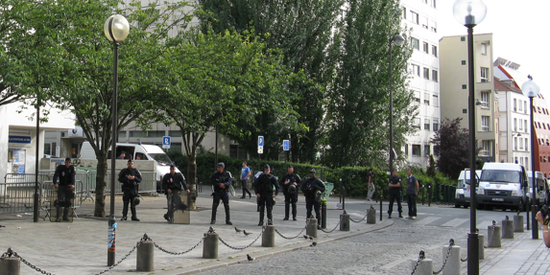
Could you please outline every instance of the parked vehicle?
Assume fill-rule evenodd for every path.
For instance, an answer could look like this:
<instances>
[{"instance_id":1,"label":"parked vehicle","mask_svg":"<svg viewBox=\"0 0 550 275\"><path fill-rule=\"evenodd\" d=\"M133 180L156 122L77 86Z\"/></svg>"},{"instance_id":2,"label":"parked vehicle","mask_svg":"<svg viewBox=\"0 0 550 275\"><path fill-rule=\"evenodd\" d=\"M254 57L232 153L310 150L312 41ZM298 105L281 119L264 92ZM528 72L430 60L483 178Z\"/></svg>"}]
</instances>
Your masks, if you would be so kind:
<instances>
[{"instance_id":1,"label":"parked vehicle","mask_svg":"<svg viewBox=\"0 0 550 275\"><path fill-rule=\"evenodd\" d=\"M499 207L503 209L517 209L521 211L525 210L529 200L527 193L528 180L525 169L522 165L511 163L485 163L483 167L479 186L477 192L477 200L479 208L485 207L486 208Z\"/></svg>"},{"instance_id":2,"label":"parked vehicle","mask_svg":"<svg viewBox=\"0 0 550 275\"><path fill-rule=\"evenodd\" d=\"M467 209L470 205L470 170L467 168L461 172L458 178L458 182L457 187L455 193L455 207L458 208L462 206ZM479 184L481 173L482 170L476 170L476 175L477 175L476 179Z\"/></svg>"},{"instance_id":3,"label":"parked vehicle","mask_svg":"<svg viewBox=\"0 0 550 275\"><path fill-rule=\"evenodd\" d=\"M117 143L116 148L115 156L119 156L123 150L126 154L125 159L132 159L136 161L143 160L155 160L155 178L157 182L156 187L158 193L162 192L162 177L166 174L170 172L170 166L173 162L163 150L159 146L153 145L123 143L122 143ZM94 151L90 143L87 141L82 144L80 159L97 159ZM108 159L111 159L111 150L108 151ZM177 166L175 171L180 172Z\"/></svg>"},{"instance_id":4,"label":"parked vehicle","mask_svg":"<svg viewBox=\"0 0 550 275\"><path fill-rule=\"evenodd\" d=\"M536 205L541 206L547 202L548 190L548 183L542 172L538 171L535 171L535 176L537 184L537 201ZM527 176L529 179L529 192L527 195L532 202L533 186L532 171L527 171Z\"/></svg>"}]
</instances>

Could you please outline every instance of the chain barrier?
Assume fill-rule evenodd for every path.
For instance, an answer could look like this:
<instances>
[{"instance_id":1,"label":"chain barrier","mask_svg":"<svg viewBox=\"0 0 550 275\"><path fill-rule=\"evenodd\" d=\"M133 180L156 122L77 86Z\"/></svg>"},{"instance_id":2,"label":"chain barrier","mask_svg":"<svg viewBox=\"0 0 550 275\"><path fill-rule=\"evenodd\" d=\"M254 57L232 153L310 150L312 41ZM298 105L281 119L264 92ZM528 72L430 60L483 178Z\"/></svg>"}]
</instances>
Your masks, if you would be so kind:
<instances>
[{"instance_id":1,"label":"chain barrier","mask_svg":"<svg viewBox=\"0 0 550 275\"><path fill-rule=\"evenodd\" d=\"M339 221L333 229L329 231L330 230L326 230L321 228L320 230L325 233L331 233L336 230L341 223L341 218Z\"/></svg>"},{"instance_id":2,"label":"chain barrier","mask_svg":"<svg viewBox=\"0 0 550 275\"><path fill-rule=\"evenodd\" d=\"M172 252L167 250L163 248L155 242L154 241L154 246L161 251L168 254L175 255L182 255L187 253L191 251L196 248L204 241L205 237L203 237L198 243L189 249L185 251L179 252Z\"/></svg>"},{"instance_id":3,"label":"chain barrier","mask_svg":"<svg viewBox=\"0 0 550 275\"><path fill-rule=\"evenodd\" d=\"M108 268L98 273L94 274L94 275L98 275L103 274L111 270L115 267L117 266L129 257L142 243L148 240L152 240L146 235L148 234L144 234L144 235L136 245L122 258L116 263Z\"/></svg>"},{"instance_id":4,"label":"chain barrier","mask_svg":"<svg viewBox=\"0 0 550 275\"><path fill-rule=\"evenodd\" d=\"M357 221L352 218L351 217L350 215L350 220L355 223L359 223L363 221L367 218L368 214L368 212L367 212L364 217L360 220Z\"/></svg>"},{"instance_id":5,"label":"chain barrier","mask_svg":"<svg viewBox=\"0 0 550 275\"><path fill-rule=\"evenodd\" d=\"M488 235L488 244L489 244L491 244L494 237L494 233L496 225L497 222L494 219L492 222L492 226L490 227L490 231L488 233L489 237ZM489 248L489 246L487 245L486 247L484 244L484 248Z\"/></svg>"},{"instance_id":6,"label":"chain barrier","mask_svg":"<svg viewBox=\"0 0 550 275\"><path fill-rule=\"evenodd\" d=\"M446 254L443 265L440 270L436 272L434 270L433 274L438 274L442 272L447 262L450 255L451 250L455 243L454 244L454 239L450 239L449 244L449 248Z\"/></svg>"},{"instance_id":7,"label":"chain barrier","mask_svg":"<svg viewBox=\"0 0 550 275\"><path fill-rule=\"evenodd\" d=\"M219 241L221 242L228 247L235 250L243 250L250 247L262 236L265 231L267 227L265 226L264 226L261 233L256 237L253 242L245 246L241 247L236 247L231 245L226 242L220 237L218 236Z\"/></svg>"},{"instance_id":8,"label":"chain barrier","mask_svg":"<svg viewBox=\"0 0 550 275\"><path fill-rule=\"evenodd\" d=\"M280 236L285 239L289 240L298 238L307 228L309 224L311 221L310 219L306 219L306 224L304 228L302 228L302 229L297 235L293 237L289 237L285 236L281 233L275 228L275 232Z\"/></svg>"},{"instance_id":9,"label":"chain barrier","mask_svg":"<svg viewBox=\"0 0 550 275\"><path fill-rule=\"evenodd\" d=\"M418 261L417 262L413 269L413 272L412 270L411 275L415 275L414 274L421 261L425 259L425 252L422 250L420 250L419 255Z\"/></svg>"}]
</instances>

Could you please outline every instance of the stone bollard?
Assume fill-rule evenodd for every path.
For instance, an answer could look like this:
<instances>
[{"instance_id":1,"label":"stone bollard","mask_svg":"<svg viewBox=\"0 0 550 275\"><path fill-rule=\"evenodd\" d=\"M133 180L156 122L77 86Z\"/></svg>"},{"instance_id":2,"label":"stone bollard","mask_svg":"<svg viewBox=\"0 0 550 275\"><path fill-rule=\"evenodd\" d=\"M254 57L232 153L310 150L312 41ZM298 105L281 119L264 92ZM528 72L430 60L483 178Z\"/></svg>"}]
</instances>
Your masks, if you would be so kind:
<instances>
[{"instance_id":1,"label":"stone bollard","mask_svg":"<svg viewBox=\"0 0 550 275\"><path fill-rule=\"evenodd\" d=\"M514 232L524 232L524 227L523 223L524 217L519 215L515 215L514 218L513 223L514 221Z\"/></svg>"},{"instance_id":2,"label":"stone bollard","mask_svg":"<svg viewBox=\"0 0 550 275\"><path fill-rule=\"evenodd\" d=\"M19 275L20 273L20 259L16 257L12 257L11 256L4 258L0 258L0 274L5 275ZM13 252L11 248L8 249L8 253L10 256Z\"/></svg>"},{"instance_id":3,"label":"stone bollard","mask_svg":"<svg viewBox=\"0 0 550 275\"><path fill-rule=\"evenodd\" d=\"M214 232L210 233L207 233L207 235L204 240L203 249L203 258L215 259L218 258L218 243L219 241L218 234Z\"/></svg>"},{"instance_id":4,"label":"stone bollard","mask_svg":"<svg viewBox=\"0 0 550 275\"><path fill-rule=\"evenodd\" d=\"M367 224L376 224L376 210L371 204L371 206L367 211Z\"/></svg>"},{"instance_id":5,"label":"stone bollard","mask_svg":"<svg viewBox=\"0 0 550 275\"><path fill-rule=\"evenodd\" d=\"M485 259L484 254L484 248L485 238L483 234L478 234L478 238L479 240L478 244L479 250L479 259Z\"/></svg>"},{"instance_id":6,"label":"stone bollard","mask_svg":"<svg viewBox=\"0 0 550 275\"><path fill-rule=\"evenodd\" d=\"M424 255L424 251L420 251L420 254L418 259L411 259L411 266L412 270L411 274L418 275L433 275L433 263L432 259L426 259Z\"/></svg>"},{"instance_id":7,"label":"stone bollard","mask_svg":"<svg viewBox=\"0 0 550 275\"><path fill-rule=\"evenodd\" d=\"M136 271L143 271L147 272L154 271L154 243L150 240L148 240L143 242L137 247L136 266Z\"/></svg>"},{"instance_id":8,"label":"stone bollard","mask_svg":"<svg viewBox=\"0 0 550 275\"><path fill-rule=\"evenodd\" d=\"M448 252L449 254L446 264L443 268L442 273L444 275L460 275L461 262L460 247L455 245L454 244L454 240L450 239L452 240L450 241L453 245L449 245L443 246L442 250L443 254L443 258L444 260L447 255ZM450 253L449 251L450 248Z\"/></svg>"},{"instance_id":9,"label":"stone bollard","mask_svg":"<svg viewBox=\"0 0 550 275\"><path fill-rule=\"evenodd\" d=\"M512 220L511 221L507 215L505 220L502 220L502 238L511 239L515 238L514 237L514 223Z\"/></svg>"},{"instance_id":10,"label":"stone bollard","mask_svg":"<svg viewBox=\"0 0 550 275\"><path fill-rule=\"evenodd\" d=\"M306 231L306 235L316 238L317 238L317 219L313 218L310 218L307 224Z\"/></svg>"},{"instance_id":11,"label":"stone bollard","mask_svg":"<svg viewBox=\"0 0 550 275\"><path fill-rule=\"evenodd\" d=\"M487 247L491 248L495 248L501 247L501 228L497 225L495 220L492 225L488 226L488 235L487 239L488 243Z\"/></svg>"},{"instance_id":12,"label":"stone bollard","mask_svg":"<svg viewBox=\"0 0 550 275\"><path fill-rule=\"evenodd\" d=\"M344 210L344 213L340 215L340 231L350 231L350 219L349 214L347 214Z\"/></svg>"},{"instance_id":13,"label":"stone bollard","mask_svg":"<svg viewBox=\"0 0 550 275\"><path fill-rule=\"evenodd\" d=\"M267 225L262 235L262 247L275 247L275 226L273 225Z\"/></svg>"}]
</instances>

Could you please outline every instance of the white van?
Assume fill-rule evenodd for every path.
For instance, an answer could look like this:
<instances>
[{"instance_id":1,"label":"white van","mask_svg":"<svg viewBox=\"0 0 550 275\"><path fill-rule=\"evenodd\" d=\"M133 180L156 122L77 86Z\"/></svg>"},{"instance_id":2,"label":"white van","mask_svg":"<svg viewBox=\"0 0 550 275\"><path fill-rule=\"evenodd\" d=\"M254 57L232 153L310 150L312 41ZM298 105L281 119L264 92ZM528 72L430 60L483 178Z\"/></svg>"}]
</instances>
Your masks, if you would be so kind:
<instances>
[{"instance_id":1,"label":"white van","mask_svg":"<svg viewBox=\"0 0 550 275\"><path fill-rule=\"evenodd\" d=\"M479 187L477 191L477 201L480 208L484 206L488 208L497 207L504 209L517 209L523 212L528 202L528 198L526 192L528 181L525 169L522 165L511 163L485 163L483 167Z\"/></svg>"},{"instance_id":2,"label":"white van","mask_svg":"<svg viewBox=\"0 0 550 275\"><path fill-rule=\"evenodd\" d=\"M461 172L458 178L458 182L457 187L455 193L455 207L458 208L462 206L466 208L470 206L470 170L467 168ZM482 170L476 170L477 179L476 177L477 182L479 182Z\"/></svg>"},{"instance_id":3,"label":"white van","mask_svg":"<svg viewBox=\"0 0 550 275\"><path fill-rule=\"evenodd\" d=\"M115 156L119 157L123 150L126 154L125 159L134 159L135 161L144 160L154 160L156 164L155 167L155 178L157 182L157 193L162 191L161 185L163 176L170 172L170 165L173 163L166 153L158 146L154 145L123 143L117 143ZM90 143L87 141L82 144L80 159L97 159L94 151ZM111 159L111 150L108 151L108 159ZM180 172L177 166L175 171Z\"/></svg>"},{"instance_id":4,"label":"white van","mask_svg":"<svg viewBox=\"0 0 550 275\"><path fill-rule=\"evenodd\" d=\"M535 176L537 184L537 206L541 206L546 203L547 199L548 191L548 185L547 180L544 176L542 172L538 171L535 171ZM527 195L532 202L533 185L532 172L533 171L527 171L527 176L529 179L529 192Z\"/></svg>"}]
</instances>

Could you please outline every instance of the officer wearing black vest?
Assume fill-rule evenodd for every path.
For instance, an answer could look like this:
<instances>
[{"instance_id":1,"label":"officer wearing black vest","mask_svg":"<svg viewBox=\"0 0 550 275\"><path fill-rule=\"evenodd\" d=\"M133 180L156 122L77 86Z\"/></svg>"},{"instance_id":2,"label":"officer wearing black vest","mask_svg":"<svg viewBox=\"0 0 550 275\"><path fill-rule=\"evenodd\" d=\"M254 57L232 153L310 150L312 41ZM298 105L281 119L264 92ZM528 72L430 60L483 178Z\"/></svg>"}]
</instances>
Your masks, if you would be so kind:
<instances>
[{"instance_id":1,"label":"officer wearing black vest","mask_svg":"<svg viewBox=\"0 0 550 275\"><path fill-rule=\"evenodd\" d=\"M401 179L397 174L397 170L393 168L392 174L389 179L389 185L388 183L389 191L389 204L388 217L391 218L391 216L393 209L393 204L396 199L397 201L398 210L399 214L399 218L403 218L402 214L401 197Z\"/></svg>"},{"instance_id":2,"label":"officer wearing black vest","mask_svg":"<svg viewBox=\"0 0 550 275\"><path fill-rule=\"evenodd\" d=\"M164 217L167 221L172 222L173 220L173 213L177 210L186 210L186 205L182 202L180 192L185 190L188 195L190 192L184 176L180 173L176 172L176 167L173 163L170 166L170 173L165 174L162 181L162 186L165 192L168 201L167 212Z\"/></svg>"},{"instance_id":3,"label":"officer wearing black vest","mask_svg":"<svg viewBox=\"0 0 550 275\"><path fill-rule=\"evenodd\" d=\"M264 214L265 208L267 208L268 225L273 225L272 216L273 200L279 192L280 188L275 176L270 174L271 170L269 165L267 163L264 168L264 173L256 179L255 188L255 192L259 202L260 212L259 217L259 221L258 226L263 226ZM275 188L275 194L274 191L274 186Z\"/></svg>"},{"instance_id":4,"label":"officer wearing black vest","mask_svg":"<svg viewBox=\"0 0 550 275\"><path fill-rule=\"evenodd\" d=\"M211 220L211 224L215 224L216 220L216 215L217 209L221 199L223 202L225 210L226 224L228 225L232 225L232 222L230 220L230 212L228 190L229 187L232 183L232 179L229 174L225 170L225 164L221 161L217 166L217 171L212 174L210 178L212 185L214 188L214 192L212 193L213 199Z\"/></svg>"},{"instance_id":5,"label":"officer wearing black vest","mask_svg":"<svg viewBox=\"0 0 550 275\"><path fill-rule=\"evenodd\" d=\"M297 213L296 205L298 197L298 193L297 191L300 185L301 179L299 175L294 172L294 168L291 164L288 167L288 173L281 178L279 184L282 188L285 199L285 215L283 220L289 220L290 205L292 208L292 216L294 221L297 221L296 217Z\"/></svg>"},{"instance_id":6,"label":"officer wearing black vest","mask_svg":"<svg viewBox=\"0 0 550 275\"><path fill-rule=\"evenodd\" d=\"M128 205L130 204L131 214L132 214L131 221L140 221L137 217L136 210L136 206L139 202L138 193L139 188L139 184L142 180L142 176L138 169L134 168L134 163L132 159L129 159L127 165L129 166L126 168L121 170L119 174L118 181L122 183L123 199L123 215L121 220L127 220Z\"/></svg>"},{"instance_id":7,"label":"officer wearing black vest","mask_svg":"<svg viewBox=\"0 0 550 275\"><path fill-rule=\"evenodd\" d=\"M325 185L320 179L316 178L316 169L311 169L310 173L310 177L303 182L301 188L304 194L306 202L306 216L308 219L313 217L312 215L312 211L314 209L317 221L320 221L320 215L321 195L325 190ZM318 226L319 230L321 228L319 224Z\"/></svg>"},{"instance_id":8,"label":"officer wearing black vest","mask_svg":"<svg viewBox=\"0 0 550 275\"><path fill-rule=\"evenodd\" d=\"M53 179L54 186L57 190L58 197L57 212L57 217L56 222L61 222L61 210L63 207L63 221L69 221L68 217L68 213L71 206L71 200L74 196L75 182L75 176L76 174L74 166L71 165L71 159L67 157L63 165L57 165L55 173Z\"/></svg>"}]
</instances>

